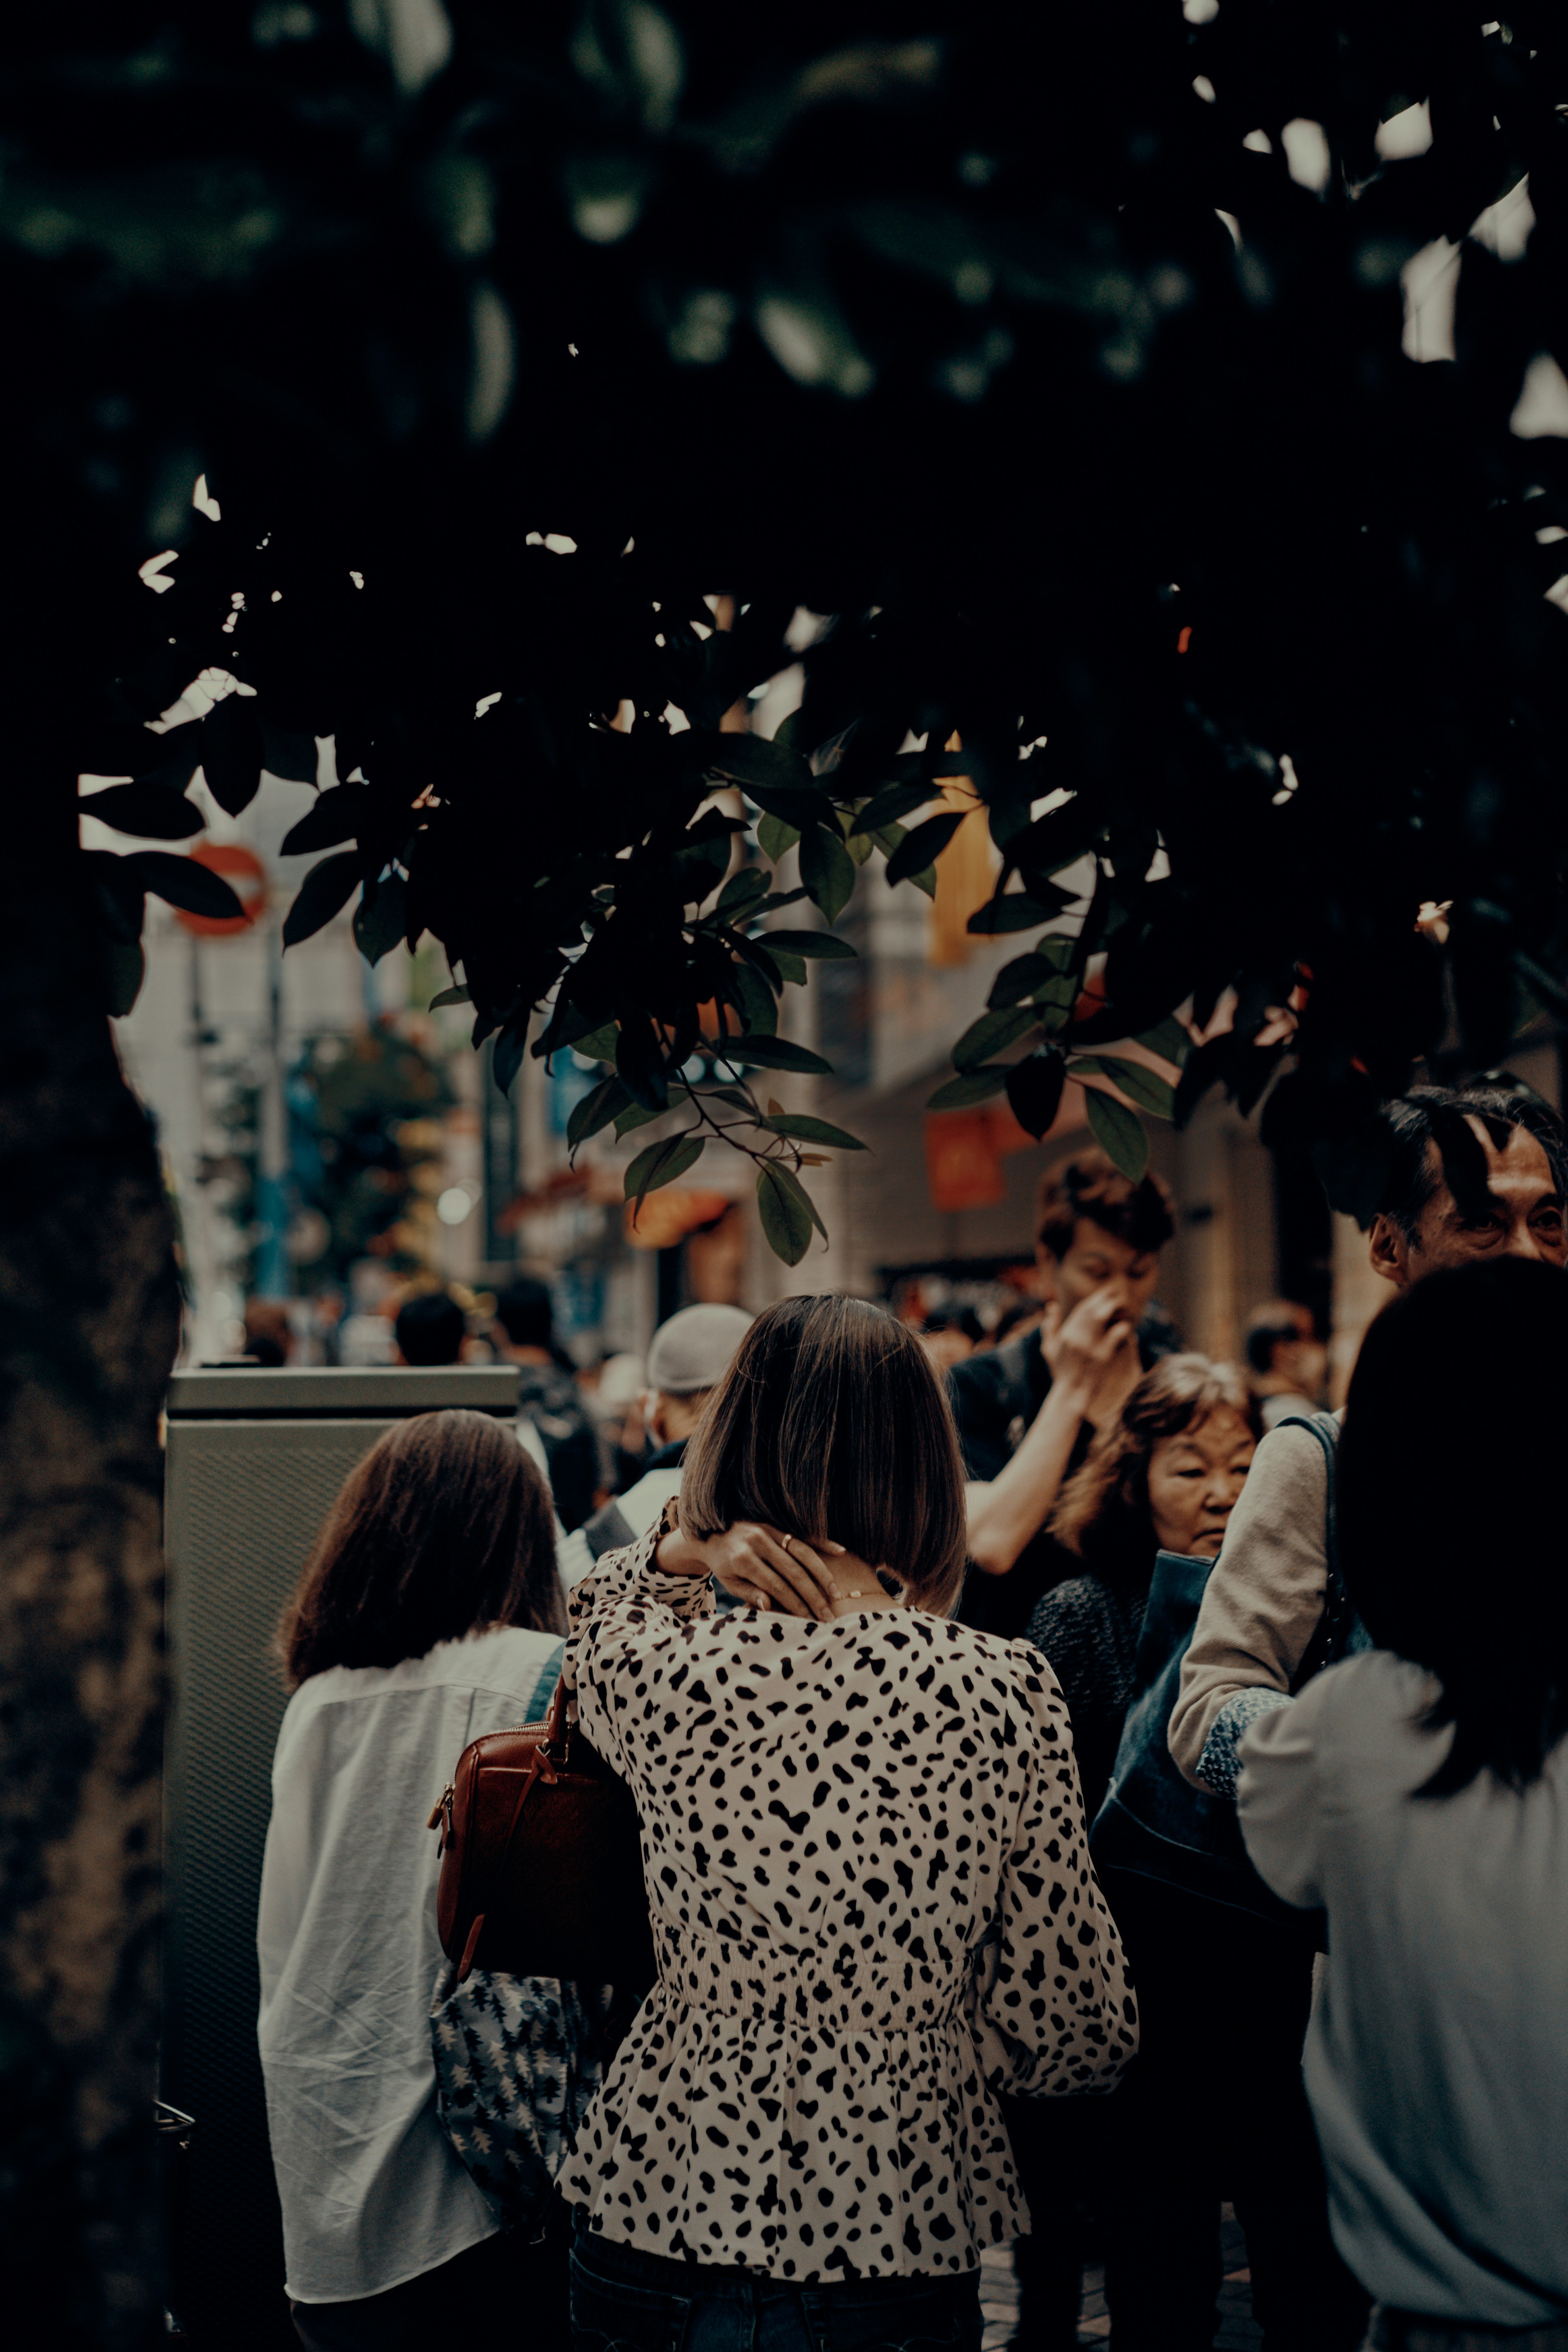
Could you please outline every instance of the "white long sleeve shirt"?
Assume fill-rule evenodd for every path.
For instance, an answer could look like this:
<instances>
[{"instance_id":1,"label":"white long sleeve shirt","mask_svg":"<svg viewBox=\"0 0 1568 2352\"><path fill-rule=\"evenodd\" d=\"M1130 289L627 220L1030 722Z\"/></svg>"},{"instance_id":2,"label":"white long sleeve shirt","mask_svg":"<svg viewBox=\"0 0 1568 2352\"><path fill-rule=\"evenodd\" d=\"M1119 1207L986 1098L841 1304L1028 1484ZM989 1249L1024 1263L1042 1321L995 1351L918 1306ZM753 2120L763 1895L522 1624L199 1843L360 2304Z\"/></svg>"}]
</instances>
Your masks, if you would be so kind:
<instances>
[{"instance_id":1,"label":"white long sleeve shirt","mask_svg":"<svg viewBox=\"0 0 1568 2352\"><path fill-rule=\"evenodd\" d=\"M1247 1850L1265 1880L1288 1903L1327 1907L1330 1948L1326 1977L1307 2036L1304 2076L1329 2176L1332 2231L1347 2264L1380 2303L1435 2319L1496 2328L1534 2328L1568 2315L1568 1739L1557 1746L1541 1780L1518 1795L1484 1773L1459 1793L1436 1800L1414 1796L1446 1756L1453 1733L1416 1727L1438 1686L1422 1669L1383 1651L1351 1657L1313 1679L1294 1701L1262 1716L1242 1738L1238 1810Z\"/></svg>"},{"instance_id":2,"label":"white long sleeve shirt","mask_svg":"<svg viewBox=\"0 0 1568 2352\"><path fill-rule=\"evenodd\" d=\"M437 2118L429 2011L442 1958L435 1924L438 1842L425 1824L464 1747L478 1735L520 1721L562 1643L553 1635L514 1627L438 1645L425 1657L388 1668L334 1668L310 1678L290 1700L279 1735L257 1930L261 1988L258 2030L273 2158L283 2214L288 2294L298 2302L321 2305L376 2295L429 2270L497 2231L500 2218L448 2146Z\"/></svg>"}]
</instances>

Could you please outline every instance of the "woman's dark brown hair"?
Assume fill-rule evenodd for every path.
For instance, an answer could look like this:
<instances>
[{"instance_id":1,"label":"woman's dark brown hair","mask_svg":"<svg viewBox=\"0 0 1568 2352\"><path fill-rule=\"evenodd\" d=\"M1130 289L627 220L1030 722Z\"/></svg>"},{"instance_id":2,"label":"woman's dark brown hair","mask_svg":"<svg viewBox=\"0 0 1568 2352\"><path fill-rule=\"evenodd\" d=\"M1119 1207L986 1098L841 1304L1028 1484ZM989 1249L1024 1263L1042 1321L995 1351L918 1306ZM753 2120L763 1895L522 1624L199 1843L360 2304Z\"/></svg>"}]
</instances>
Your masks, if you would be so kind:
<instances>
[{"instance_id":1,"label":"woman's dark brown hair","mask_svg":"<svg viewBox=\"0 0 1568 2352\"><path fill-rule=\"evenodd\" d=\"M424 1655L437 1643L504 1624L563 1633L567 1629L565 1606L555 1562L553 1511L544 1480L509 1423L468 1409L416 1415L388 1430L347 1479L323 1526L280 1624L277 1645L291 1689L331 1666L388 1666Z\"/></svg>"},{"instance_id":2,"label":"woman's dark brown hair","mask_svg":"<svg viewBox=\"0 0 1568 2352\"><path fill-rule=\"evenodd\" d=\"M885 1311L856 1297L825 1296L787 1298L758 1316L710 1401L682 1466L681 1528L700 1541L742 1519L761 1521L808 1541L834 1539L872 1566L892 1571L917 1604L941 1612L950 1607L962 1583L965 1556L963 1475L954 1426L944 1391L913 1332Z\"/></svg>"},{"instance_id":3,"label":"woman's dark brown hair","mask_svg":"<svg viewBox=\"0 0 1568 2352\"><path fill-rule=\"evenodd\" d=\"M1147 1582L1154 1552L1148 1489L1149 1465L1157 1444L1198 1425L1218 1408L1233 1411L1258 1436L1257 1407L1238 1370L1195 1353L1178 1353L1161 1359L1132 1390L1118 1418L1098 1434L1082 1466L1065 1486L1048 1524L1048 1532L1107 1581Z\"/></svg>"}]
</instances>

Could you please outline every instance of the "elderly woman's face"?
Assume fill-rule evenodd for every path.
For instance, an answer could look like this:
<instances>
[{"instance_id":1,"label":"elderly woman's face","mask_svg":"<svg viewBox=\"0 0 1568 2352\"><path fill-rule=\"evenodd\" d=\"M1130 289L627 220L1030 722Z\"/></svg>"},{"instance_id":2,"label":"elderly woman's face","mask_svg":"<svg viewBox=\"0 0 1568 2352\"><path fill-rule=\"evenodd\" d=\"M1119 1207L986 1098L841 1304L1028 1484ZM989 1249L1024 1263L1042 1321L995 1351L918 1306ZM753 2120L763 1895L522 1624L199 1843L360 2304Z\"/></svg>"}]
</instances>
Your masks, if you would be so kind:
<instances>
[{"instance_id":1,"label":"elderly woman's face","mask_svg":"<svg viewBox=\"0 0 1568 2352\"><path fill-rule=\"evenodd\" d=\"M1227 1406L1217 1406L1202 1421L1156 1444L1149 1462L1148 1488L1152 1528L1159 1549L1190 1557L1213 1558L1218 1555L1230 1513L1240 1493L1255 1451L1255 1439L1239 1414Z\"/></svg>"}]
</instances>

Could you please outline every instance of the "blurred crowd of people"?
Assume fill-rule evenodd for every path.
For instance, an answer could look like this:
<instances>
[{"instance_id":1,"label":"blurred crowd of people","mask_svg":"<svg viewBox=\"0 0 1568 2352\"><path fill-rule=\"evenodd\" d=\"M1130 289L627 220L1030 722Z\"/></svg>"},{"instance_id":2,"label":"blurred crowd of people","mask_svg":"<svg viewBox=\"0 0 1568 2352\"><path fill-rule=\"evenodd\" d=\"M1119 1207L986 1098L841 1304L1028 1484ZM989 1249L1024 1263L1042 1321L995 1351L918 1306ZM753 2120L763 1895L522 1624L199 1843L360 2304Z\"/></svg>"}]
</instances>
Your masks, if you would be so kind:
<instances>
[{"instance_id":1,"label":"blurred crowd of people","mask_svg":"<svg viewBox=\"0 0 1568 2352\"><path fill-rule=\"evenodd\" d=\"M467 1411L422 1414L394 1428L353 1475L306 1567L279 1639L292 1696L279 1739L261 1910L262 2043L295 2328L307 2347L396 2348L530 2315L585 2350L792 2352L933 2342L979 2352L978 2253L1016 2241L1021 2352L1075 2346L1084 2263L1102 2259L1117 2352L1201 2352L1215 2337L1222 2200L1246 2228L1254 2314L1270 2352L1568 2347L1568 1643L1552 1444L1568 1395L1568 1150L1556 1116L1521 1089L1419 1090L1379 1113L1371 1264L1391 1285L1338 1414L1325 1412L1326 1347L1302 1305L1260 1304L1234 1366L1187 1350L1156 1297L1173 1203L1089 1149L1047 1172L1037 1204L1035 1287L997 1317L950 1297L913 1320L841 1296L684 1309L587 1389L555 1340L547 1286L520 1276L486 1321L438 1289L406 1298L395 1319L402 1362L457 1363L477 1339L521 1370L516 1432ZM563 1675L585 1736L632 1790L641 1820L658 1975L614 2051L596 2041L595 1990L521 1979L500 2065L516 2075L501 2135L531 2200L510 2209L450 2116L461 2000L436 1939L431 1844L411 1828L469 1739L542 1708Z\"/></svg>"}]
</instances>

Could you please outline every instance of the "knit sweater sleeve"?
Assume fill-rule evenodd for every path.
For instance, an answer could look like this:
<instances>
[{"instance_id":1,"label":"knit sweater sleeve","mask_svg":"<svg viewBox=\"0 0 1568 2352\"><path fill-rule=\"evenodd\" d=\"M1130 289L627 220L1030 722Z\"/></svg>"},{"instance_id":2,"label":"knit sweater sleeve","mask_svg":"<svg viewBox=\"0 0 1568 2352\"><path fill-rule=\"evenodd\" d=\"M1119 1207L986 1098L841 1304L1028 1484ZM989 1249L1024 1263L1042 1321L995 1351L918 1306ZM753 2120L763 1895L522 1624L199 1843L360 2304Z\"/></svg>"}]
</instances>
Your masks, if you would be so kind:
<instances>
[{"instance_id":1,"label":"knit sweater sleeve","mask_svg":"<svg viewBox=\"0 0 1568 2352\"><path fill-rule=\"evenodd\" d=\"M1128 1695L1128 1684L1113 1597L1099 1577L1087 1575L1068 1580L1043 1596L1030 1622L1026 1637L1047 1658L1068 1705L1086 1810L1091 1820L1100 1804L1115 1759Z\"/></svg>"}]
</instances>

